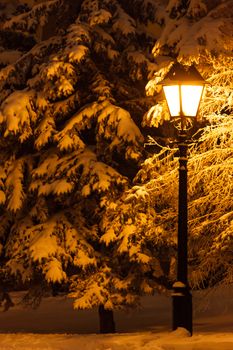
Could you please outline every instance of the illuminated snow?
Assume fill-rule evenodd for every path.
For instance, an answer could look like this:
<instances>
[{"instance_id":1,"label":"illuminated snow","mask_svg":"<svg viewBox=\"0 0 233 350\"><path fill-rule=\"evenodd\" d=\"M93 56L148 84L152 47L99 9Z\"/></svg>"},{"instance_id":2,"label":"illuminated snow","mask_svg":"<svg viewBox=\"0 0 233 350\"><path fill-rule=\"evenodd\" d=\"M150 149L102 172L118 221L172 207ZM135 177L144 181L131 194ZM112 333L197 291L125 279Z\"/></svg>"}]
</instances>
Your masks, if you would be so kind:
<instances>
[{"instance_id":1,"label":"illuminated snow","mask_svg":"<svg viewBox=\"0 0 233 350\"><path fill-rule=\"evenodd\" d=\"M142 309L128 314L121 312L115 314L116 325L120 333L104 335L98 334L98 314L96 308L92 311L76 311L72 309L71 302L64 297L46 298L38 309L34 310L23 308L19 305L0 314L1 331L6 332L0 335L0 346L1 350L21 349L26 350L68 350L72 349L89 350L109 349L114 350L184 350L231 350L233 346L232 318L233 313L231 298L232 289L221 290L202 299L203 295L199 293L199 296L194 298L195 309L200 303L205 303L205 310L202 306L201 311L194 313L194 335L190 338L187 332L181 328L174 332L170 331L170 321L171 306L169 298L156 296L145 298ZM14 293L14 299L16 303L20 293ZM220 301L224 297L224 302Z\"/></svg>"}]
</instances>

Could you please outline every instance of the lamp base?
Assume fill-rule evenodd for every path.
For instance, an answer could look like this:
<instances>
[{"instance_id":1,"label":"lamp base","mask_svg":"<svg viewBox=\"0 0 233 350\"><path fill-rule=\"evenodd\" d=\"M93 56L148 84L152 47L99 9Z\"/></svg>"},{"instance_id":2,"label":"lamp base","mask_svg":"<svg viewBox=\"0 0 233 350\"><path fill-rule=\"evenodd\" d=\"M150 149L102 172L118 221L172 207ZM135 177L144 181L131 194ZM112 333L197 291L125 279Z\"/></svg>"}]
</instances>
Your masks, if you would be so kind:
<instances>
[{"instance_id":1,"label":"lamp base","mask_svg":"<svg viewBox=\"0 0 233 350\"><path fill-rule=\"evenodd\" d=\"M188 286L183 283L178 281L174 283L173 288L172 298L173 304L173 320L172 329L175 330L180 327L184 328L189 331L189 332L191 336L193 331L192 326L192 295Z\"/></svg>"}]
</instances>

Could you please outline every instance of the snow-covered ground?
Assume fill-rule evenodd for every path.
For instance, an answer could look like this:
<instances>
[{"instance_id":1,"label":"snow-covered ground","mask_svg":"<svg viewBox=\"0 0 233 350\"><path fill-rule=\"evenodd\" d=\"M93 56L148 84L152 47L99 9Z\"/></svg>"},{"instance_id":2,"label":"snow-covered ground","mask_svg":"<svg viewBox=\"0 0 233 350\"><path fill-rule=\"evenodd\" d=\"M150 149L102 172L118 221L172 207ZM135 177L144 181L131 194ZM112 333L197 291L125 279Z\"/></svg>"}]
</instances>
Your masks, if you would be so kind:
<instances>
[{"instance_id":1,"label":"snow-covered ground","mask_svg":"<svg viewBox=\"0 0 233 350\"><path fill-rule=\"evenodd\" d=\"M81 335L51 334L47 335L29 334L8 334L0 335L0 346L1 350L11 350L15 349L20 350L233 350L233 338L232 334L204 334L195 335L191 338L186 335L183 329L178 330L173 333L164 333L150 332L134 333L110 335Z\"/></svg>"},{"instance_id":2,"label":"snow-covered ground","mask_svg":"<svg viewBox=\"0 0 233 350\"><path fill-rule=\"evenodd\" d=\"M87 311L73 311L72 302L63 297L55 298L46 298L38 309L34 310L23 308L19 305L5 312L0 312L0 350L109 350L233 350L233 288L225 288L208 294L204 293L194 293L194 335L190 338L182 328L171 333L171 299L163 296L144 297L141 309L128 314L121 312L114 314L118 333L113 335L98 335L98 317L97 310Z\"/></svg>"}]
</instances>

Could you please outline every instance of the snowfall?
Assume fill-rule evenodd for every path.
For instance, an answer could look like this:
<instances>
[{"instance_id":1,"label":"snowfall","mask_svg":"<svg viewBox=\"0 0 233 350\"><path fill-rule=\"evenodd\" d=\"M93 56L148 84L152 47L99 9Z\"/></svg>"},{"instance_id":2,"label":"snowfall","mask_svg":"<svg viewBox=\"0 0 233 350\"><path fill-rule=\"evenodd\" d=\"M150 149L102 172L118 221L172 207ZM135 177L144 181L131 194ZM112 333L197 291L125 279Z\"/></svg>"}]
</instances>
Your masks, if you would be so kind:
<instances>
[{"instance_id":1,"label":"snowfall","mask_svg":"<svg viewBox=\"0 0 233 350\"><path fill-rule=\"evenodd\" d=\"M104 335L98 334L98 314L96 309L84 311L73 310L72 301L63 296L45 298L37 309L25 308L18 301L21 296L19 292L11 294L15 305L6 312L0 311L0 350L122 350L233 350L233 287L222 287L218 289L193 293L194 325L194 334L191 338L185 329L179 328L175 331L171 331L171 298L167 296L156 295L143 298L141 308L128 313L120 312L115 312L115 320L117 333Z\"/></svg>"}]
</instances>

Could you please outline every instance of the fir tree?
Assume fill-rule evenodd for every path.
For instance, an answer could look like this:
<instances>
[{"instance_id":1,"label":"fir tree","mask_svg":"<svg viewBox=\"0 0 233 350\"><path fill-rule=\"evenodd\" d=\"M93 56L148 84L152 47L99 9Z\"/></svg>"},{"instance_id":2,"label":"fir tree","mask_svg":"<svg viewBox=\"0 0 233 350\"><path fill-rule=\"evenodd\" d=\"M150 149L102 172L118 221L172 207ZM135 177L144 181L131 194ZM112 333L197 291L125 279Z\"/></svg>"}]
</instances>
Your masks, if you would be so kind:
<instances>
[{"instance_id":1,"label":"fir tree","mask_svg":"<svg viewBox=\"0 0 233 350\"><path fill-rule=\"evenodd\" d=\"M139 118L151 105L151 98L146 97L144 86L157 68L151 52L156 35L143 24L155 20L150 16L157 5L150 1L146 4L137 2L138 10L130 12L122 1L79 1L74 6L73 1L51 0L36 3L31 7L4 21L1 27L2 37L10 32L15 36L32 38L32 44L29 48L14 40L14 49L19 51L19 57L4 66L0 72L1 98L1 189L0 193L1 209L1 234L3 271L7 276L12 275L33 292L39 280L42 290L45 283L51 287L60 285L74 299L74 308L89 308L100 305L100 310L111 310L118 307L133 306L138 302L140 291L151 292L152 288L144 277L145 273L152 274L151 266L147 268L147 255L142 253L139 260L135 255L136 268L123 253L113 256L114 248L110 247L111 241L103 231L102 215L130 185L131 180L143 157L143 146L144 138L139 128L140 122ZM147 271L139 268L142 261ZM136 19L140 11L142 18ZM51 25L54 19L56 26ZM134 171L128 171L130 166Z\"/></svg>"}]
</instances>

